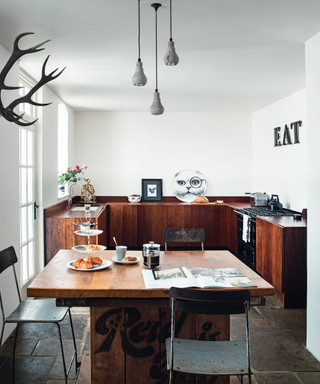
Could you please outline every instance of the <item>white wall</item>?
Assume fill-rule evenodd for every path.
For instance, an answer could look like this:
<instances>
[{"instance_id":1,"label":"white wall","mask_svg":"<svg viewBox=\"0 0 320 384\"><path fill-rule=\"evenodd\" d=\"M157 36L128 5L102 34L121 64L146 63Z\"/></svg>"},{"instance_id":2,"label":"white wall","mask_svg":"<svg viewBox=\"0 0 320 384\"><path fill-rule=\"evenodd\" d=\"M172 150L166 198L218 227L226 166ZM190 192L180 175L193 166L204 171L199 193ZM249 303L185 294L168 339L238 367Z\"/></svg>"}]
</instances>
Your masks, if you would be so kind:
<instances>
[{"instance_id":1,"label":"white wall","mask_svg":"<svg viewBox=\"0 0 320 384\"><path fill-rule=\"evenodd\" d=\"M42 165L41 163L42 171L42 207L46 208L55 204L58 202L57 195L58 166L57 157L57 143L58 135L57 131L58 127L58 108L59 104L64 102L47 87L44 87L42 92L43 94L43 102L52 102L51 106L43 107L40 112L41 114L41 129ZM71 167L74 162L74 129L74 111L65 104L67 108L69 121L69 163Z\"/></svg>"},{"instance_id":2,"label":"white wall","mask_svg":"<svg viewBox=\"0 0 320 384\"><path fill-rule=\"evenodd\" d=\"M0 221L0 229L1 233L0 240L0 251L12 245L15 249L19 258L19 161L19 129L17 125L8 122L2 117L0 117L0 156L1 170L0 193L1 208ZM16 308L18 302L11 268L0 275L0 290L2 293L6 315ZM19 66L15 65L7 76L6 84L13 86L19 85ZM1 95L5 107L13 100L19 96L17 91L2 91ZM0 44L0 67L1 69L9 58L9 53ZM6 325L4 339L11 333L15 326ZM19 277L19 263L17 263L17 274ZM0 327L2 327L2 316L0 319Z\"/></svg>"},{"instance_id":3,"label":"white wall","mask_svg":"<svg viewBox=\"0 0 320 384\"><path fill-rule=\"evenodd\" d=\"M320 281L319 277L320 271L320 245L319 228L320 206L319 202L320 176L319 170L320 160L319 148L320 138L320 32L306 43L306 90L307 112L308 136L307 176L308 194L308 256L307 269L308 273L307 302L307 347L314 355L320 361L320 334L319 329L320 307L319 303Z\"/></svg>"},{"instance_id":4,"label":"white wall","mask_svg":"<svg viewBox=\"0 0 320 384\"><path fill-rule=\"evenodd\" d=\"M299 211L307 207L307 183L306 166L307 146L306 131L307 133L305 89L295 93L254 113L253 114L253 185L255 191L265 192L270 196L273 194L279 195L280 202L287 208ZM300 120L302 121L302 126L299 130L300 144L284 145L277 147L274 146L274 128L281 127L281 142L283 139L284 128L286 123L291 131L292 143L294 139L292 129L290 129L290 124Z\"/></svg>"},{"instance_id":5,"label":"white wall","mask_svg":"<svg viewBox=\"0 0 320 384\"><path fill-rule=\"evenodd\" d=\"M158 178L163 179L163 196L173 196L172 181L175 173L188 168L198 170L203 173L207 180L207 186L206 196L238 196L252 190L252 159L251 114L221 114L165 113L161 116L153 116L148 112L143 113L91 112L76 112L75 160L80 166L84 164L88 166L85 176L90 178L97 195L123 196L134 193L141 193L141 178Z\"/></svg>"}]
</instances>

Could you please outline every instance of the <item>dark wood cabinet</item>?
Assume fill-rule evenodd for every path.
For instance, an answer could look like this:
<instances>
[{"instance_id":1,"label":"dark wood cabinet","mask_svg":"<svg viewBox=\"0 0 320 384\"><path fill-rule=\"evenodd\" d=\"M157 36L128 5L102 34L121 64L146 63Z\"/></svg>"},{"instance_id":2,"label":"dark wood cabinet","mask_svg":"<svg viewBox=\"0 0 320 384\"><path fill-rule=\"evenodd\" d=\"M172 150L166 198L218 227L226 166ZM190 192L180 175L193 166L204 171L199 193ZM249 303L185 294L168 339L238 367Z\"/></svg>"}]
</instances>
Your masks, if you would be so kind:
<instances>
[{"instance_id":1,"label":"dark wood cabinet","mask_svg":"<svg viewBox=\"0 0 320 384\"><path fill-rule=\"evenodd\" d=\"M108 203L107 208L108 232L108 246L114 247L113 236L120 242L134 249L142 249L143 244L153 241L164 247L163 234L163 230L167 228L205 228L205 248L226 248L226 205L209 204L203 205L198 204L176 203L139 203L135 204L123 203ZM185 246L186 244L174 243L169 245L170 248L176 248ZM229 238L232 243L234 240L231 234L232 230L230 226L229 233ZM188 246L196 248L199 244L188 244ZM233 222L234 218L230 213L230 222Z\"/></svg>"},{"instance_id":2,"label":"dark wood cabinet","mask_svg":"<svg viewBox=\"0 0 320 384\"><path fill-rule=\"evenodd\" d=\"M234 208L226 205L225 210L225 229L226 245L229 250L235 255L236 255L238 251L237 244L237 215L234 211Z\"/></svg>"},{"instance_id":3,"label":"dark wood cabinet","mask_svg":"<svg viewBox=\"0 0 320 384\"><path fill-rule=\"evenodd\" d=\"M115 246L113 238L114 236L119 245L126 245L130 247L139 247L138 238L138 209L140 208L138 204L112 204L107 206L107 222L108 232L107 236L108 240L108 246Z\"/></svg>"},{"instance_id":4,"label":"dark wood cabinet","mask_svg":"<svg viewBox=\"0 0 320 384\"><path fill-rule=\"evenodd\" d=\"M295 222L291 216L290 218L275 219L272 221L257 218L256 223L256 263L257 272L266 280L275 287L277 296L284 302L284 308L305 308L306 304L306 287L307 283L306 262L306 250L307 238L306 221Z\"/></svg>"}]
</instances>

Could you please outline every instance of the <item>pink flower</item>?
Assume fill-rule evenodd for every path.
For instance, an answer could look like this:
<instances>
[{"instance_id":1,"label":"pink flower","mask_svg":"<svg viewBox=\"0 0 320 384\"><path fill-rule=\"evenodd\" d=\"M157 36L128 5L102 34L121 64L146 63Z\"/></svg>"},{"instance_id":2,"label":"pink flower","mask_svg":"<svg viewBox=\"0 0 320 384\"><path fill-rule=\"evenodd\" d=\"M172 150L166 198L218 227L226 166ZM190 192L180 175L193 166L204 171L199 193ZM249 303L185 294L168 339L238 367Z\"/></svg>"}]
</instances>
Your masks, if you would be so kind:
<instances>
[{"instance_id":1,"label":"pink flower","mask_svg":"<svg viewBox=\"0 0 320 384\"><path fill-rule=\"evenodd\" d=\"M83 169L87 169L87 165L83 165L82 168Z\"/></svg>"},{"instance_id":2,"label":"pink flower","mask_svg":"<svg viewBox=\"0 0 320 384\"><path fill-rule=\"evenodd\" d=\"M78 165L74 165L74 169L77 171L81 170L80 169L80 167Z\"/></svg>"}]
</instances>

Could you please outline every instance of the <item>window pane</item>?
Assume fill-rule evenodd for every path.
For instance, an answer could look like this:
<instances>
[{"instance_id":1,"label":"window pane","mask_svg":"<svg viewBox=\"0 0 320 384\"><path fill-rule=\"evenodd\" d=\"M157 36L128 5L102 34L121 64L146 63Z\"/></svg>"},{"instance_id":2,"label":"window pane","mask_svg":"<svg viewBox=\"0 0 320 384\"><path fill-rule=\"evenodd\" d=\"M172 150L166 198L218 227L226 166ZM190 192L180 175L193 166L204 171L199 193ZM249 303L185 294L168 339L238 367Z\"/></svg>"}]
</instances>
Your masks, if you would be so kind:
<instances>
[{"instance_id":1,"label":"window pane","mask_svg":"<svg viewBox=\"0 0 320 384\"><path fill-rule=\"evenodd\" d=\"M27 249L28 251L27 245L26 245L21 248L22 266L22 275L23 285L28 279L28 254Z\"/></svg>"},{"instance_id":2,"label":"window pane","mask_svg":"<svg viewBox=\"0 0 320 384\"><path fill-rule=\"evenodd\" d=\"M21 210L21 242L23 243L27 241L27 208L25 207L21 207L20 212Z\"/></svg>"},{"instance_id":3,"label":"window pane","mask_svg":"<svg viewBox=\"0 0 320 384\"><path fill-rule=\"evenodd\" d=\"M34 201L33 190L33 168L29 168L28 171L28 201L29 203Z\"/></svg>"},{"instance_id":4,"label":"window pane","mask_svg":"<svg viewBox=\"0 0 320 384\"><path fill-rule=\"evenodd\" d=\"M33 133L32 131L28 131L27 136L28 134L28 152L27 150L28 158L28 164L30 167L33 163Z\"/></svg>"},{"instance_id":5,"label":"window pane","mask_svg":"<svg viewBox=\"0 0 320 384\"><path fill-rule=\"evenodd\" d=\"M26 160L27 156L26 151L26 130L22 128L20 128L20 164L22 165L26 165Z\"/></svg>"},{"instance_id":6,"label":"window pane","mask_svg":"<svg viewBox=\"0 0 320 384\"><path fill-rule=\"evenodd\" d=\"M28 240L30 240L34 237L33 224L34 220L33 219L33 203L32 205L28 205Z\"/></svg>"},{"instance_id":7,"label":"window pane","mask_svg":"<svg viewBox=\"0 0 320 384\"><path fill-rule=\"evenodd\" d=\"M27 178L27 172L26 168L22 168L21 166L20 171L20 204L25 204L27 201L27 187L26 182L27 184L26 176Z\"/></svg>"},{"instance_id":8,"label":"window pane","mask_svg":"<svg viewBox=\"0 0 320 384\"><path fill-rule=\"evenodd\" d=\"M33 241L28 244L28 253L29 257L28 258L29 270L29 274L28 279L30 279L34 274L34 256L33 258L34 252L34 243Z\"/></svg>"}]
</instances>

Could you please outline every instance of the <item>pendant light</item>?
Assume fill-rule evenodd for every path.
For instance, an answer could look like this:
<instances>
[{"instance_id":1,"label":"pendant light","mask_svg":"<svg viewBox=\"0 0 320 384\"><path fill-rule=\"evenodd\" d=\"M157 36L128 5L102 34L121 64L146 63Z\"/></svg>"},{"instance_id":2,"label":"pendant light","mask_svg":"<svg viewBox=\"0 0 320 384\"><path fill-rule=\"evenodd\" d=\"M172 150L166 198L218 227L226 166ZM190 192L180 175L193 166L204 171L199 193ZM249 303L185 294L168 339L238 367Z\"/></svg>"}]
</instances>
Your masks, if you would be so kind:
<instances>
[{"instance_id":1,"label":"pendant light","mask_svg":"<svg viewBox=\"0 0 320 384\"><path fill-rule=\"evenodd\" d=\"M164 63L168 66L174 66L178 64L179 62L179 58L177 54L176 53L173 40L172 37L172 0L170 0L170 38L168 44L168 49L166 54L164 57Z\"/></svg>"},{"instance_id":2,"label":"pendant light","mask_svg":"<svg viewBox=\"0 0 320 384\"><path fill-rule=\"evenodd\" d=\"M138 87L143 86L147 83L147 78L144 73L143 68L142 62L140 56L140 0L138 0L138 60L136 64L136 69L132 79L133 84Z\"/></svg>"},{"instance_id":3,"label":"pendant light","mask_svg":"<svg viewBox=\"0 0 320 384\"><path fill-rule=\"evenodd\" d=\"M159 115L163 114L164 110L164 108L162 104L161 105L160 95L158 91L158 76L157 55L157 10L162 5L158 3L154 3L150 5L155 9L155 47L156 55L155 53L156 63L156 88L154 94L153 102L150 108L150 111L152 115Z\"/></svg>"}]
</instances>

